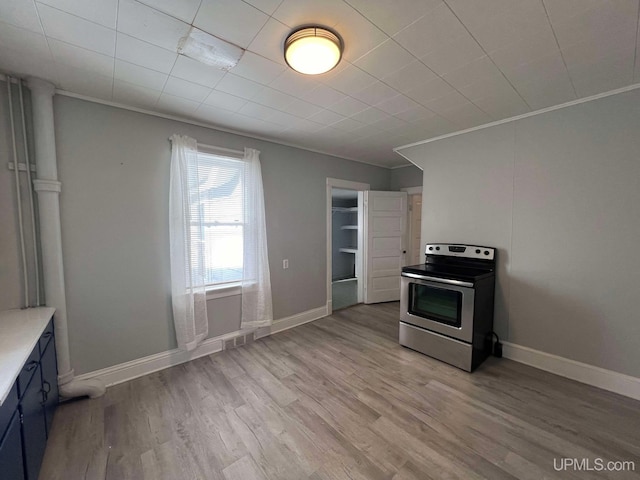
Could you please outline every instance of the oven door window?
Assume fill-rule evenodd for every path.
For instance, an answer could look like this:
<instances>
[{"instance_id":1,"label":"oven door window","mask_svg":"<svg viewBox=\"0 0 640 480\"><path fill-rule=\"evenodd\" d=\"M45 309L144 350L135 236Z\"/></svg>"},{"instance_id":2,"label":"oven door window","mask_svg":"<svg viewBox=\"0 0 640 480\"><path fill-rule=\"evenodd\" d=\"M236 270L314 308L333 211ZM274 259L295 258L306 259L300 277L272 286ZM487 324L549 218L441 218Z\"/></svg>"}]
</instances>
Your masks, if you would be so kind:
<instances>
[{"instance_id":1,"label":"oven door window","mask_svg":"<svg viewBox=\"0 0 640 480\"><path fill-rule=\"evenodd\" d=\"M411 282L409 292L409 313L415 315L441 323L455 327L461 327L461 318L462 292L412 283Z\"/></svg>"}]
</instances>

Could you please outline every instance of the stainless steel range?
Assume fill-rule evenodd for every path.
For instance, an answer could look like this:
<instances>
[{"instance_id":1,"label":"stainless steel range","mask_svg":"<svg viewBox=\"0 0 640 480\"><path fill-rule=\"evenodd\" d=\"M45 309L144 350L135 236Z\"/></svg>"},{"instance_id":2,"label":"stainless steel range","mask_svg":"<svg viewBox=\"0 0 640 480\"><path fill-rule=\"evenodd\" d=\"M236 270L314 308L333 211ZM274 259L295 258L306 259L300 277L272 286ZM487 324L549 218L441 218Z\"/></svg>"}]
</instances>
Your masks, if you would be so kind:
<instances>
[{"instance_id":1,"label":"stainless steel range","mask_svg":"<svg viewBox=\"0 0 640 480\"><path fill-rule=\"evenodd\" d=\"M496 250L490 247L454 244L426 244L425 264L403 267L401 275L401 303L399 335L400 344L453 365L469 372L473 371L491 353L493 323Z\"/></svg>"}]
</instances>

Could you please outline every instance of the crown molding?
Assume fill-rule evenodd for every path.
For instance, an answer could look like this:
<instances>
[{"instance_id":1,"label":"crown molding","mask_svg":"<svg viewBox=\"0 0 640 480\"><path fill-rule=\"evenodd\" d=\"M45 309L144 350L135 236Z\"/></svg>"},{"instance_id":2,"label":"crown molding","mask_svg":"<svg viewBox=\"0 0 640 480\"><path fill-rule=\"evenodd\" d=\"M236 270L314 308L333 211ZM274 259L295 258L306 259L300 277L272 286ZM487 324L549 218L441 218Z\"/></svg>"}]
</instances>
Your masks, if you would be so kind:
<instances>
[{"instance_id":1,"label":"crown molding","mask_svg":"<svg viewBox=\"0 0 640 480\"><path fill-rule=\"evenodd\" d=\"M557 110L562 109L619 94L635 90L640 88L640 83L636 83L628 86L575 100L571 101L508 118L480 125L467 129L449 133L427 139L409 144L393 148L393 151L411 162L411 160L400 152L401 150L441 140L504 124L539 115Z\"/></svg>"},{"instance_id":2,"label":"crown molding","mask_svg":"<svg viewBox=\"0 0 640 480\"><path fill-rule=\"evenodd\" d=\"M342 157L335 154L320 150L314 149L297 144L285 142L275 139L227 128L217 125L174 115L162 113L107 100L100 99L63 90L57 89L55 93L64 96L113 107L144 114L157 117L189 124L219 131L263 141L285 146L295 148L344 160L352 161L382 168L390 169L391 167L374 163L351 157Z\"/></svg>"}]
</instances>

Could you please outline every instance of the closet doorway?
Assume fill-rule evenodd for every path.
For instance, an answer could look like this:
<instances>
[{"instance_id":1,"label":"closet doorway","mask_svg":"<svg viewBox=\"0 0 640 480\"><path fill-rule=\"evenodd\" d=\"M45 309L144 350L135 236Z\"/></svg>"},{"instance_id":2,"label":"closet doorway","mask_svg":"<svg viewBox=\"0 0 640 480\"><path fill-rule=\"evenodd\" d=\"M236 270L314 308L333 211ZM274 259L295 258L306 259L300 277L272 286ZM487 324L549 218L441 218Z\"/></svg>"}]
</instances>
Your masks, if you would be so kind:
<instances>
[{"instance_id":1,"label":"closet doorway","mask_svg":"<svg viewBox=\"0 0 640 480\"><path fill-rule=\"evenodd\" d=\"M327 306L329 314L333 311L354 305L363 301L363 288L362 255L363 248L362 229L363 222L362 215L362 196L357 193L370 189L368 184L328 178L327 183Z\"/></svg>"},{"instance_id":2,"label":"closet doorway","mask_svg":"<svg viewBox=\"0 0 640 480\"><path fill-rule=\"evenodd\" d=\"M407 265L414 265L424 263L424 253L421 243L421 228L422 206L422 196L423 190L421 186L419 187L412 187L402 188L408 195L407 239Z\"/></svg>"},{"instance_id":3,"label":"closet doorway","mask_svg":"<svg viewBox=\"0 0 640 480\"><path fill-rule=\"evenodd\" d=\"M359 231L358 206L358 191L354 190L332 188L332 307L336 310L357 304L361 301L358 297L358 283L360 275L360 261L358 235Z\"/></svg>"}]
</instances>

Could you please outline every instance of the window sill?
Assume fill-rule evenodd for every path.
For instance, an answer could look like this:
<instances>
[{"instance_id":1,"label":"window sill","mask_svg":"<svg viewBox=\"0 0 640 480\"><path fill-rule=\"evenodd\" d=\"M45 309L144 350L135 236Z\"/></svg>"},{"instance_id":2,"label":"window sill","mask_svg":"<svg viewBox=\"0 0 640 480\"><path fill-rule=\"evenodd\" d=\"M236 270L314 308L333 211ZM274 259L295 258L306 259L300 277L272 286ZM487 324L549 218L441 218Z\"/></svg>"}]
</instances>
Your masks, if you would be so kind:
<instances>
[{"instance_id":1,"label":"window sill","mask_svg":"<svg viewBox=\"0 0 640 480\"><path fill-rule=\"evenodd\" d=\"M234 296L241 295L242 288L240 282L229 284L218 286L213 286L207 287L206 292L206 299L208 300L226 297L230 296Z\"/></svg>"}]
</instances>

